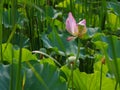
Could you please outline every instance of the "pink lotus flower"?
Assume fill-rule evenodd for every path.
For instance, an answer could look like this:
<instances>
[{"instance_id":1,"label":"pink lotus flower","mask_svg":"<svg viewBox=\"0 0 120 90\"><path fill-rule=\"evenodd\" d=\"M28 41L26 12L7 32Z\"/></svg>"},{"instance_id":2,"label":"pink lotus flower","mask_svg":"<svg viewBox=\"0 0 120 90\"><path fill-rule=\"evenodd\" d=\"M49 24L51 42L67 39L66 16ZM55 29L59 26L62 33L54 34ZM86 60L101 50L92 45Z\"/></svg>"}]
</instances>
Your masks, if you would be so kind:
<instances>
[{"instance_id":1,"label":"pink lotus flower","mask_svg":"<svg viewBox=\"0 0 120 90\"><path fill-rule=\"evenodd\" d=\"M75 17L73 17L71 12L69 12L68 17L66 20L66 27L67 31L73 36L71 36L66 39L69 41L75 39L76 37L80 37L80 39L83 35L84 34L85 34L87 30L86 29L86 20L84 19L78 23L76 23L75 19L73 18Z\"/></svg>"}]
</instances>

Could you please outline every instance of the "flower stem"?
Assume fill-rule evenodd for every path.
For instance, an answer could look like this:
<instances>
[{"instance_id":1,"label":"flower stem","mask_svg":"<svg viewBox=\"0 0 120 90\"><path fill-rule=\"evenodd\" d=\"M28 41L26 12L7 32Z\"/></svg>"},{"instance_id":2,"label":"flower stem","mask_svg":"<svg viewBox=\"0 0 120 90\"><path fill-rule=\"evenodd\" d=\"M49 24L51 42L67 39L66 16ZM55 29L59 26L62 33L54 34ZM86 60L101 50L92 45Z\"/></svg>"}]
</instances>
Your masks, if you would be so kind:
<instances>
[{"instance_id":1,"label":"flower stem","mask_svg":"<svg viewBox=\"0 0 120 90\"><path fill-rule=\"evenodd\" d=\"M115 88L115 90L117 90L118 82L119 81L116 81Z\"/></svg>"},{"instance_id":2,"label":"flower stem","mask_svg":"<svg viewBox=\"0 0 120 90\"><path fill-rule=\"evenodd\" d=\"M71 73L72 85L72 90L74 90L74 86L73 79L73 64L71 64Z\"/></svg>"},{"instance_id":3,"label":"flower stem","mask_svg":"<svg viewBox=\"0 0 120 90\"><path fill-rule=\"evenodd\" d=\"M78 50L75 62L75 65L78 59L79 59L80 49L80 39L78 39Z\"/></svg>"},{"instance_id":4,"label":"flower stem","mask_svg":"<svg viewBox=\"0 0 120 90\"><path fill-rule=\"evenodd\" d=\"M72 90L74 90L74 86L73 79L73 70L74 72L73 68L74 68L73 64L70 64L70 67L71 71L70 76L68 82L68 88L70 83L72 84ZM71 87L70 86L70 88L71 88Z\"/></svg>"},{"instance_id":5,"label":"flower stem","mask_svg":"<svg viewBox=\"0 0 120 90\"><path fill-rule=\"evenodd\" d=\"M100 77L100 90L102 89L102 72L103 64L101 62L101 66Z\"/></svg>"}]
</instances>

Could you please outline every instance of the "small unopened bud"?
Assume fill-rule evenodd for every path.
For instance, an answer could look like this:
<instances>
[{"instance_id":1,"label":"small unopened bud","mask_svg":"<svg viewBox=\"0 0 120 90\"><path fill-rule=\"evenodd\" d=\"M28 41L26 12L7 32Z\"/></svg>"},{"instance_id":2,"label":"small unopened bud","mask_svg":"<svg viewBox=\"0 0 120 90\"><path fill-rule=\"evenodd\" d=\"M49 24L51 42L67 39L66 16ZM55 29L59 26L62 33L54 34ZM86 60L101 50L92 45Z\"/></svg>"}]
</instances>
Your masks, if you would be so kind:
<instances>
[{"instance_id":1,"label":"small unopened bud","mask_svg":"<svg viewBox=\"0 0 120 90\"><path fill-rule=\"evenodd\" d=\"M76 61L76 57L74 56L70 56L66 61L67 66L70 68L76 69L74 68L79 67L79 60Z\"/></svg>"},{"instance_id":2,"label":"small unopened bud","mask_svg":"<svg viewBox=\"0 0 120 90\"><path fill-rule=\"evenodd\" d=\"M104 64L105 64L105 58L104 56L101 60L101 63Z\"/></svg>"}]
</instances>

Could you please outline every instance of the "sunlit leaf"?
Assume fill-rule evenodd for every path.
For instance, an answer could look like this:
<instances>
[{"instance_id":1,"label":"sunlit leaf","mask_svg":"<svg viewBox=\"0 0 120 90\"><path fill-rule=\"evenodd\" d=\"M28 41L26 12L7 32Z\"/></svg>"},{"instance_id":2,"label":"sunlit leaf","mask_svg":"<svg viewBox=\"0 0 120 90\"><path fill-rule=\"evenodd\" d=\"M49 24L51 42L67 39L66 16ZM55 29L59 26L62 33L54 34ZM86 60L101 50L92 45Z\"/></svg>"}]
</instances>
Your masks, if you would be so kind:
<instances>
[{"instance_id":1,"label":"sunlit leaf","mask_svg":"<svg viewBox=\"0 0 120 90\"><path fill-rule=\"evenodd\" d=\"M15 48L12 44L8 44L7 48L6 46L6 42L5 44L2 44L2 48L3 52L2 50L3 54L3 60L8 62L11 63L12 63L12 59L14 62L18 62L18 61L20 57L19 58L20 54L20 49L19 48L15 49ZM32 55L32 51L31 53L28 49L22 48L22 57L21 58L22 62L25 61L32 60L36 60L37 59L35 55Z\"/></svg>"},{"instance_id":2,"label":"sunlit leaf","mask_svg":"<svg viewBox=\"0 0 120 90\"><path fill-rule=\"evenodd\" d=\"M73 85L76 90L82 90L80 89L85 90L96 90L100 89L100 71L95 71L95 72L91 74L87 74L83 72L80 72L77 68L73 73L73 83L74 81ZM115 81L105 76L107 75L105 73L101 74L103 75L102 78L103 76L102 81L102 90L106 90L109 89L114 90L115 82ZM69 82L71 71L72 70L70 70L65 66L64 66L61 68L63 72L64 72L67 77L67 78ZM73 86L70 84L69 88L70 88Z\"/></svg>"}]
</instances>

